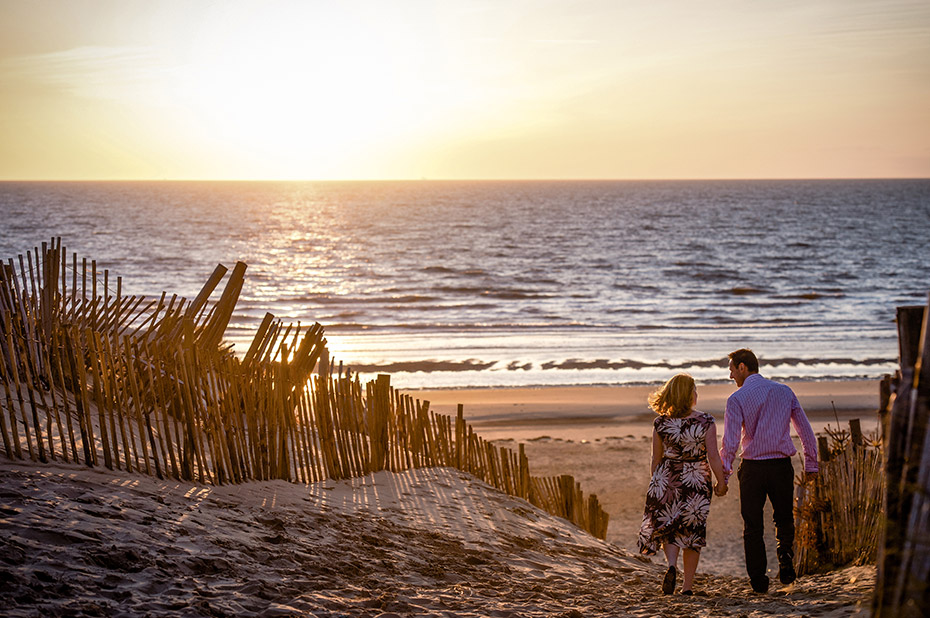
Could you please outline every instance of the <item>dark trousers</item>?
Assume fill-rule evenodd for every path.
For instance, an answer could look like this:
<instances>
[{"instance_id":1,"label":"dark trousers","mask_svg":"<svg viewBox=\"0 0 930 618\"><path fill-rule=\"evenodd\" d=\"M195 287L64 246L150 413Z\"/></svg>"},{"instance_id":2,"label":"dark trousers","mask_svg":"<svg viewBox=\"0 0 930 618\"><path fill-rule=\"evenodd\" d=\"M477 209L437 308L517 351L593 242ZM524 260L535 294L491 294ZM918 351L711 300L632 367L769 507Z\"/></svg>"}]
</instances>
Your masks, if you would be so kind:
<instances>
[{"instance_id":1,"label":"dark trousers","mask_svg":"<svg viewBox=\"0 0 930 618\"><path fill-rule=\"evenodd\" d=\"M793 501L794 481L794 471L790 457L765 460L743 460L738 471L741 513L744 523L744 547L747 573L751 579L761 578L766 575L767 561L764 538L763 510L766 499L772 502L777 545L776 551L780 567L791 565L793 561L794 527Z\"/></svg>"}]
</instances>

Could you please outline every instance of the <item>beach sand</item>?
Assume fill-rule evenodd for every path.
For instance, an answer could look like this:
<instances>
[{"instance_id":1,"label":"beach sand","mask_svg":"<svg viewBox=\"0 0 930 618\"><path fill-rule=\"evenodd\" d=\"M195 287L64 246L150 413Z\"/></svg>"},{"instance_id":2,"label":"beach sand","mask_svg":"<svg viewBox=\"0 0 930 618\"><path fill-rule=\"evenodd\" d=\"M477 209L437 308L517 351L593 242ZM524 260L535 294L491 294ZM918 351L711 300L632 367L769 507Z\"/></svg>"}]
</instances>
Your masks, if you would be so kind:
<instances>
[{"instance_id":1,"label":"beach sand","mask_svg":"<svg viewBox=\"0 0 930 618\"><path fill-rule=\"evenodd\" d=\"M463 404L465 417L480 435L501 445L524 443L532 474L539 476L572 474L586 493L594 493L610 516L606 540L635 553L636 537L642 519L645 492L649 482L653 414L645 403L654 386L617 387L613 386L584 387L565 387L416 391L416 396L430 401L433 409L455 415L458 402ZM848 428L848 420L858 418L866 435L878 429L879 383L876 379L851 381L789 382L819 436L827 428ZM734 477L727 497L715 498L708 522L708 545L702 554L701 571L744 577L741 516L739 510L739 489ZM736 387L734 383L699 386L698 408L717 418L718 443L722 436L725 401ZM768 543L770 578L778 576L771 519L771 505L766 505L766 519L771 539ZM797 475L802 469L800 441L793 434L798 453L793 464Z\"/></svg>"},{"instance_id":2,"label":"beach sand","mask_svg":"<svg viewBox=\"0 0 930 618\"><path fill-rule=\"evenodd\" d=\"M595 492L611 517L606 543L456 470L436 469L377 474L353 480L305 485L273 481L214 487L83 467L0 460L0 605L8 616L68 615L339 616L760 616L783 615L834 616L867 615L875 567L853 567L800 579L788 587L775 582L766 596L751 592L743 570L737 490L714 502L694 597L658 594L664 560L636 556L635 545L649 474L651 419L644 400L652 388L568 387L562 388L411 391L438 411L455 414L456 403L465 404L465 416L478 433L501 444L525 444L532 475L573 474L586 493ZM878 381L794 384L816 427L836 426L831 401L841 422L859 416L866 431L873 427L878 401ZM723 402L732 385L700 387L699 407L722 419Z\"/></svg>"},{"instance_id":3,"label":"beach sand","mask_svg":"<svg viewBox=\"0 0 930 618\"><path fill-rule=\"evenodd\" d=\"M466 420L477 426L488 427L497 423L511 427L527 424L570 422L611 422L651 420L653 416L646 403L647 396L655 390L656 386L566 386L560 387L489 388L421 390L405 391L422 400L430 400L432 409L438 412L455 415L457 404L463 404ZM879 404L879 380L849 380L814 382L787 382L796 393L802 406L812 419L833 418L833 406L842 416L859 415L873 415ZM737 387L731 382L724 384L698 385L698 408L722 420L727 398ZM396 388L404 389L402 384L395 384Z\"/></svg>"}]
</instances>

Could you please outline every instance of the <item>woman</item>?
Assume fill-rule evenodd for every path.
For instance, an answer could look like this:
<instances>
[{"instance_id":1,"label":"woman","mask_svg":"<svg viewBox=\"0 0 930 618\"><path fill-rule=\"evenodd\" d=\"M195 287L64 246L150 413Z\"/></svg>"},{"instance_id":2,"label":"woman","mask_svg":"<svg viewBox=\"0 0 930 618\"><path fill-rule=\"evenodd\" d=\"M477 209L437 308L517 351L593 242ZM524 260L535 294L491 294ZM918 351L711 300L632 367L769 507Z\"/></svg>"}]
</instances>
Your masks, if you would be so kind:
<instances>
[{"instance_id":1,"label":"woman","mask_svg":"<svg viewBox=\"0 0 930 618\"><path fill-rule=\"evenodd\" d=\"M639 549L645 555L655 555L661 545L667 558L668 568L662 584L662 592L669 595L675 591L677 572L676 566L680 550L683 555L683 571L682 594L691 595L693 581L702 549L706 544L706 521L710 506L712 490L711 471L716 478L718 496L726 493L723 469L717 445L714 417L695 409L697 394L694 380L689 374L677 374L648 398L649 405L658 415L654 422L652 458L652 476L646 497L645 512L639 536Z\"/></svg>"}]
</instances>

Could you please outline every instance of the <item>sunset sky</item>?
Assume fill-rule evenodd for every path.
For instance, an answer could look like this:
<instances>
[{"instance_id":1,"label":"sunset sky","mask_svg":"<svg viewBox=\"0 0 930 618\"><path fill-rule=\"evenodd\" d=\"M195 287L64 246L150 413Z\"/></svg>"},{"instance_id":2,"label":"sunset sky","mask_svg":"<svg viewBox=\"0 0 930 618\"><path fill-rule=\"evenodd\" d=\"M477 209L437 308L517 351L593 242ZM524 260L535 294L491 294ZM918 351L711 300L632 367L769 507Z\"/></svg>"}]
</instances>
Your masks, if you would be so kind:
<instances>
[{"instance_id":1,"label":"sunset sky","mask_svg":"<svg viewBox=\"0 0 930 618\"><path fill-rule=\"evenodd\" d=\"M0 179L156 179L725 178L930 177L930 1L812 0L717 1L605 0L562 2L490 0L256 1L0 0Z\"/></svg>"}]
</instances>

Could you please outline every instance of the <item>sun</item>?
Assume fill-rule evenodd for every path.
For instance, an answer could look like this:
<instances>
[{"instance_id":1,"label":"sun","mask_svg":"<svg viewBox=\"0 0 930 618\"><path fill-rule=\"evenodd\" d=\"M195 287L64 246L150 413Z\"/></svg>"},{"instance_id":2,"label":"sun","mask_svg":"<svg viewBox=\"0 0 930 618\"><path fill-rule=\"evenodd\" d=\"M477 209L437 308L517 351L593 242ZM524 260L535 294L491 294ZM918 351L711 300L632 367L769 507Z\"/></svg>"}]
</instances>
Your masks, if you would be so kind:
<instances>
[{"instance_id":1,"label":"sun","mask_svg":"<svg viewBox=\"0 0 930 618\"><path fill-rule=\"evenodd\" d=\"M260 11L254 6L223 12L218 22L205 24L188 52L188 59L176 76L177 98L182 99L203 133L215 141L247 149L252 156L273 162L276 175L300 177L310 168L325 174L339 161L362 150L375 148L416 126L418 119L416 102L423 82L417 75L418 63L404 31L348 14L334 2L331 14L321 16L319 5L289 4L287 11Z\"/></svg>"}]
</instances>

